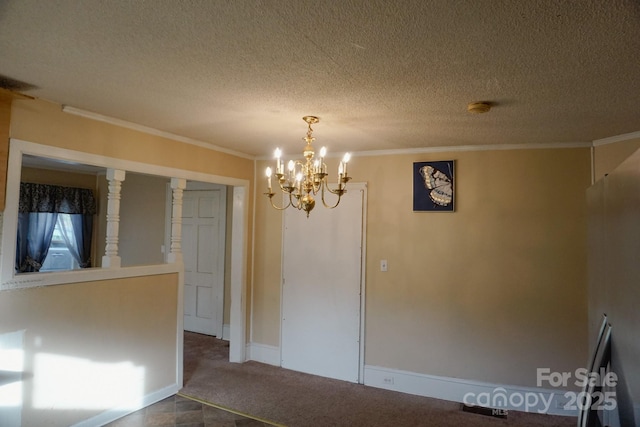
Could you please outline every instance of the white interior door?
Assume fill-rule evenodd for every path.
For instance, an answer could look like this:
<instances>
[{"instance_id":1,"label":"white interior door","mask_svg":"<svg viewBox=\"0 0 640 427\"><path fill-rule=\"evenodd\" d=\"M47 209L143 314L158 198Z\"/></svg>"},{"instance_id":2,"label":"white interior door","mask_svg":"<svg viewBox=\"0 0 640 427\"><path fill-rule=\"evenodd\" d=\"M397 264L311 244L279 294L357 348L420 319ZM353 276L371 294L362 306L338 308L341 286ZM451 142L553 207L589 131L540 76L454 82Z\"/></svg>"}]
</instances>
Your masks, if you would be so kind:
<instances>
[{"instance_id":1,"label":"white interior door","mask_svg":"<svg viewBox=\"0 0 640 427\"><path fill-rule=\"evenodd\" d=\"M223 325L224 291L224 258L225 238L224 234L225 226L224 221L226 195L222 189L198 191L185 190L183 197L182 240L185 271L184 296L184 330L222 337Z\"/></svg>"},{"instance_id":2,"label":"white interior door","mask_svg":"<svg viewBox=\"0 0 640 427\"><path fill-rule=\"evenodd\" d=\"M281 364L284 368L354 382L359 381L362 244L364 185L350 187L337 209L325 209L319 201L308 219L304 213L293 209L286 209L284 217L284 245L283 268Z\"/></svg>"}]
</instances>

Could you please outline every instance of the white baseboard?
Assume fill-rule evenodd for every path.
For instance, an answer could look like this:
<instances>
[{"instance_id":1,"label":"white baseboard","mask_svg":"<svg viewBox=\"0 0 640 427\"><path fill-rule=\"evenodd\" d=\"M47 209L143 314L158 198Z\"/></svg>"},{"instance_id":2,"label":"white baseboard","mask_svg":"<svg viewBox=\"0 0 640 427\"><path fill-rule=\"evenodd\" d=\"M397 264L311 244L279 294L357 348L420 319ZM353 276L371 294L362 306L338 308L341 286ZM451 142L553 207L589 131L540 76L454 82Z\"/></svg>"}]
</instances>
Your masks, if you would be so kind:
<instances>
[{"instance_id":1,"label":"white baseboard","mask_svg":"<svg viewBox=\"0 0 640 427\"><path fill-rule=\"evenodd\" d=\"M114 421L122 417L137 411L143 408L175 394L181 389L177 384L173 384L173 385L163 388L145 396L140 401L119 408L115 408L105 411L98 415L75 424L71 427L87 427L100 426Z\"/></svg>"},{"instance_id":2,"label":"white baseboard","mask_svg":"<svg viewBox=\"0 0 640 427\"><path fill-rule=\"evenodd\" d=\"M230 324L223 324L223 329L222 340L229 341L230 339Z\"/></svg>"},{"instance_id":3,"label":"white baseboard","mask_svg":"<svg viewBox=\"0 0 640 427\"><path fill-rule=\"evenodd\" d=\"M280 357L280 348L278 347L263 344L255 343L248 343L246 349L246 359L255 361L276 366L281 366Z\"/></svg>"},{"instance_id":4,"label":"white baseboard","mask_svg":"<svg viewBox=\"0 0 640 427\"><path fill-rule=\"evenodd\" d=\"M566 390L501 385L461 379L428 375L374 366L365 365L364 374L364 385L423 396L486 407L536 413L546 413L552 415L577 416L577 410L571 410L563 408L568 400L564 395Z\"/></svg>"}]
</instances>

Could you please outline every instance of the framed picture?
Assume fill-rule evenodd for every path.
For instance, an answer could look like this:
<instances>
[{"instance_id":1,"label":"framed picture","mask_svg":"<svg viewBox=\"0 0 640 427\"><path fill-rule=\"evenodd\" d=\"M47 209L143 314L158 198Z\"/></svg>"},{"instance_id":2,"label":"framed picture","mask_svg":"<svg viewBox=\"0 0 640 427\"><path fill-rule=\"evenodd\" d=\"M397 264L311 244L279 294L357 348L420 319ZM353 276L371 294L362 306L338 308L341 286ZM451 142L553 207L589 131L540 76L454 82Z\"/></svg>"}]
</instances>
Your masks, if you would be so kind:
<instances>
[{"instance_id":1,"label":"framed picture","mask_svg":"<svg viewBox=\"0 0 640 427\"><path fill-rule=\"evenodd\" d=\"M454 160L447 161L419 162L414 162L413 167L413 211L431 211L454 212L455 191L454 182L455 177L454 172Z\"/></svg>"}]
</instances>

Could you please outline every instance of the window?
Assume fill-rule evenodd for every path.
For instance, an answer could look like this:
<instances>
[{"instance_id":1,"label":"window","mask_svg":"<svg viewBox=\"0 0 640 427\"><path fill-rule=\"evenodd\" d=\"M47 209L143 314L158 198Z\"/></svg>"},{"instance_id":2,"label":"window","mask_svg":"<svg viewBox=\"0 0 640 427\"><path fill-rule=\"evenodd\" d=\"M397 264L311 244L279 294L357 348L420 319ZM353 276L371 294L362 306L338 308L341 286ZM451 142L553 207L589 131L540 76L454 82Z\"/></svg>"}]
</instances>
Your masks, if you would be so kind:
<instances>
[{"instance_id":1,"label":"window","mask_svg":"<svg viewBox=\"0 0 640 427\"><path fill-rule=\"evenodd\" d=\"M92 190L86 189L21 182L20 190L15 268L16 273L47 271L42 269L48 261L46 268L50 271L66 269L62 266L73 266L73 261L68 260L70 255L76 262L79 268L91 267L91 242L93 218L95 211L95 202ZM54 250L49 258L49 249Z\"/></svg>"},{"instance_id":2,"label":"window","mask_svg":"<svg viewBox=\"0 0 640 427\"><path fill-rule=\"evenodd\" d=\"M76 269L80 268L77 259L77 250L74 243L75 237L71 221L70 214L58 214L51 241L47 255L40 269L41 272L54 271L63 271Z\"/></svg>"}]
</instances>

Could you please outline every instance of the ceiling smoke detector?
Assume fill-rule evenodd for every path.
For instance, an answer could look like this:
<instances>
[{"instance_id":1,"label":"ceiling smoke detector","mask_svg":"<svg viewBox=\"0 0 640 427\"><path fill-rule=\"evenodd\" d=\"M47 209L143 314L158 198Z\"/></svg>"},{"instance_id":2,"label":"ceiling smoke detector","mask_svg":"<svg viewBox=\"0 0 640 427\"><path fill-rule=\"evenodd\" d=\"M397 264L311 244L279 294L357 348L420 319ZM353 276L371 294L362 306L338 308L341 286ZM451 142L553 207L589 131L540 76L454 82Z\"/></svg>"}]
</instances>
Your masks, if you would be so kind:
<instances>
[{"instance_id":1,"label":"ceiling smoke detector","mask_svg":"<svg viewBox=\"0 0 640 427\"><path fill-rule=\"evenodd\" d=\"M473 102L468 104L467 109L470 113L479 114L488 112L491 108L491 103L487 102Z\"/></svg>"}]
</instances>

